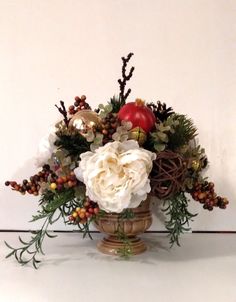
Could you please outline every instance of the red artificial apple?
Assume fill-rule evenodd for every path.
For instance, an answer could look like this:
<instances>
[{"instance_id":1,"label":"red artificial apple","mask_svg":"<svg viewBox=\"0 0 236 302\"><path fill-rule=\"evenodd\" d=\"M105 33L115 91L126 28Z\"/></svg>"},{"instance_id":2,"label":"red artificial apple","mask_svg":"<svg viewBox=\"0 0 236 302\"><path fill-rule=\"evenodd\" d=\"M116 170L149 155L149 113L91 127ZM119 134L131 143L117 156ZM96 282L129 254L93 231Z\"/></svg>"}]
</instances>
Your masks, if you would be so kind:
<instances>
[{"instance_id":1,"label":"red artificial apple","mask_svg":"<svg viewBox=\"0 0 236 302\"><path fill-rule=\"evenodd\" d=\"M129 121L132 123L132 128L138 127L142 128L146 133L150 132L154 126L156 121L156 118L154 114L145 104L141 99L137 99L135 100L137 101L128 103L121 108L118 114L118 118L122 121L122 120Z\"/></svg>"}]
</instances>

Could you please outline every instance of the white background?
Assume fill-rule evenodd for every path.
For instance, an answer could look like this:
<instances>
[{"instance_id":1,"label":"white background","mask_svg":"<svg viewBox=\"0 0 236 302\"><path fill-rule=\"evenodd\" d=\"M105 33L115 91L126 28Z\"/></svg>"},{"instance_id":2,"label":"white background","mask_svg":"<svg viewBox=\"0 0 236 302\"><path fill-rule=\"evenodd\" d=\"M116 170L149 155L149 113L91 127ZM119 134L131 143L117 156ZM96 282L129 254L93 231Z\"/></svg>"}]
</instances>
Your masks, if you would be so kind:
<instances>
[{"instance_id":1,"label":"white background","mask_svg":"<svg viewBox=\"0 0 236 302\"><path fill-rule=\"evenodd\" d=\"M207 173L216 184L217 192L229 198L231 202L226 211L215 209L213 214L203 210L197 202L191 201L191 210L200 214L192 225L194 230L236 230L236 191L235 187L236 171L236 136L235 132L236 108L236 1L221 0L180 0L176 1L158 0L108 0L87 1L75 0L0 0L0 136L1 140L0 159L0 229L29 229L38 226L27 223L37 209L37 197L23 197L3 186L6 179L19 181L35 173L34 158L39 140L58 117L54 104L61 99L68 105L72 104L74 96L86 94L90 103L94 107L100 103L108 101L111 96L119 91L117 81L121 71L121 57L131 51L135 53L132 62L136 69L130 84L132 90L130 101L137 97L152 101L161 100L174 108L177 112L184 113L192 117L199 130L199 138L208 155L211 166ZM164 228L161 222L154 222L153 229ZM65 228L61 222L56 228Z\"/></svg>"}]
</instances>

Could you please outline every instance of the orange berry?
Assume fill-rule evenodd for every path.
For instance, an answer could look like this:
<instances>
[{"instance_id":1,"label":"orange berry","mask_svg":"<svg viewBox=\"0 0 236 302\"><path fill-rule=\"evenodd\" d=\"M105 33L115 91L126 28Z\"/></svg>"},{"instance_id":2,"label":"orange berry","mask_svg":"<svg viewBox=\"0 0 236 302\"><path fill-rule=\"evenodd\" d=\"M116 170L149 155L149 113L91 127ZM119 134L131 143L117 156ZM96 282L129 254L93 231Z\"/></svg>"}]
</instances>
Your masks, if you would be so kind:
<instances>
[{"instance_id":1,"label":"orange berry","mask_svg":"<svg viewBox=\"0 0 236 302\"><path fill-rule=\"evenodd\" d=\"M77 207L76 210L76 212L80 212L81 208L79 207Z\"/></svg>"},{"instance_id":2,"label":"orange berry","mask_svg":"<svg viewBox=\"0 0 236 302\"><path fill-rule=\"evenodd\" d=\"M70 179L67 183L69 187L73 187L74 185L74 184Z\"/></svg>"},{"instance_id":3,"label":"orange berry","mask_svg":"<svg viewBox=\"0 0 236 302\"><path fill-rule=\"evenodd\" d=\"M85 218L85 213L79 213L79 217L82 219ZM76 214L77 214L77 213L76 212Z\"/></svg>"},{"instance_id":4,"label":"orange berry","mask_svg":"<svg viewBox=\"0 0 236 302\"><path fill-rule=\"evenodd\" d=\"M206 193L204 192L200 192L202 193L198 194L198 198L200 199L204 199L206 197Z\"/></svg>"},{"instance_id":5,"label":"orange berry","mask_svg":"<svg viewBox=\"0 0 236 302\"><path fill-rule=\"evenodd\" d=\"M63 176L61 177L64 183L67 182L67 177L65 176Z\"/></svg>"},{"instance_id":6,"label":"orange berry","mask_svg":"<svg viewBox=\"0 0 236 302\"><path fill-rule=\"evenodd\" d=\"M97 208L94 208L94 213L95 215L98 214L99 210L98 206Z\"/></svg>"}]
</instances>

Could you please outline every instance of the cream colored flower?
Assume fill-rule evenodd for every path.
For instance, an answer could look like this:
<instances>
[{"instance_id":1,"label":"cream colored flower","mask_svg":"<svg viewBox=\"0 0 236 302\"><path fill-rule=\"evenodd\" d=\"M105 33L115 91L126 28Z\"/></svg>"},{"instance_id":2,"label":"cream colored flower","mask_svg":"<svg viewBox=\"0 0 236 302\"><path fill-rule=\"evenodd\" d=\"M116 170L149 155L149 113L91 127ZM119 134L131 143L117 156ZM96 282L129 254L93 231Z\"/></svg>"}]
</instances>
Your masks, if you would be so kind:
<instances>
[{"instance_id":1,"label":"cream colored flower","mask_svg":"<svg viewBox=\"0 0 236 302\"><path fill-rule=\"evenodd\" d=\"M147 195L151 190L148 176L152 168L152 162L155 158L155 154L142 148L140 148L137 142L133 140L129 140L124 142L112 142L100 147L94 152L87 152L82 154L79 167L74 170L76 177L86 185L86 194L93 201L98 203L99 207L107 212L113 212L120 213L124 209L137 207L142 201L146 199Z\"/></svg>"},{"instance_id":2,"label":"cream colored flower","mask_svg":"<svg viewBox=\"0 0 236 302\"><path fill-rule=\"evenodd\" d=\"M39 144L38 149L37 155L35 159L35 163L37 167L41 167L45 164L49 162L48 161L51 157L53 153L56 149L56 147L54 144L57 138L56 133L57 130L55 126L51 127L50 126L48 134L42 138Z\"/></svg>"}]
</instances>

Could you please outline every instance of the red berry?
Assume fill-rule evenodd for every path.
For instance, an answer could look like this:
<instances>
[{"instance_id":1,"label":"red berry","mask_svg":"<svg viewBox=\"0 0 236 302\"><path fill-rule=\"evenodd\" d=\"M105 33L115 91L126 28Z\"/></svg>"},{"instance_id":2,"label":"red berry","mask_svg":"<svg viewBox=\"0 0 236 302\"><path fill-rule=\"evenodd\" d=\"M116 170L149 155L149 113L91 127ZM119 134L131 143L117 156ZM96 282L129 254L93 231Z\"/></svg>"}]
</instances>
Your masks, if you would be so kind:
<instances>
[{"instance_id":1,"label":"red berry","mask_svg":"<svg viewBox=\"0 0 236 302\"><path fill-rule=\"evenodd\" d=\"M60 177L56 180L57 184L63 184L64 182L63 178L61 177Z\"/></svg>"}]
</instances>

